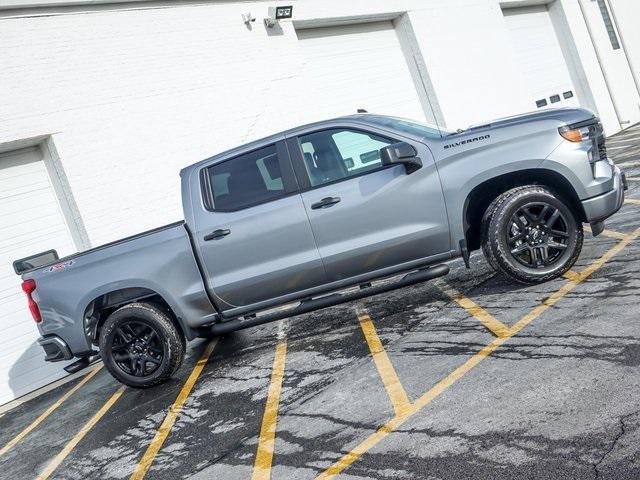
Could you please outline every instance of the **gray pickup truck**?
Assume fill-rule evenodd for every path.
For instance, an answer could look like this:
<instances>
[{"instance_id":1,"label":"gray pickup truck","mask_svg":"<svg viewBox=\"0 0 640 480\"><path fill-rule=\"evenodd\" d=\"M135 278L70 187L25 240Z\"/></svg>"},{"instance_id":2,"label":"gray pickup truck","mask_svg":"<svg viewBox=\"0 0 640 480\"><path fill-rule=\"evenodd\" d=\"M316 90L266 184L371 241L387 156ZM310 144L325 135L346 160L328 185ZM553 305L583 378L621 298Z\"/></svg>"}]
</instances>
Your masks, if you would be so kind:
<instances>
[{"instance_id":1,"label":"gray pickup truck","mask_svg":"<svg viewBox=\"0 0 640 480\"><path fill-rule=\"evenodd\" d=\"M83 369L98 353L113 376L129 386L148 387L166 381L182 363L187 339L222 334L442 276L450 270L443 262L462 256L468 268L470 251L482 249L491 266L516 281L536 284L564 274L579 257L583 241L583 223L590 223L594 236L604 230L603 220L617 211L624 201L625 176L606 155L602 126L592 113L583 109L557 109L510 117L451 133L418 122L364 113L303 126L230 150L181 170L183 221L60 259L54 250L16 261L13 269L22 276L29 307L42 335L39 341L49 362L79 358L67 371Z\"/></svg>"}]
</instances>

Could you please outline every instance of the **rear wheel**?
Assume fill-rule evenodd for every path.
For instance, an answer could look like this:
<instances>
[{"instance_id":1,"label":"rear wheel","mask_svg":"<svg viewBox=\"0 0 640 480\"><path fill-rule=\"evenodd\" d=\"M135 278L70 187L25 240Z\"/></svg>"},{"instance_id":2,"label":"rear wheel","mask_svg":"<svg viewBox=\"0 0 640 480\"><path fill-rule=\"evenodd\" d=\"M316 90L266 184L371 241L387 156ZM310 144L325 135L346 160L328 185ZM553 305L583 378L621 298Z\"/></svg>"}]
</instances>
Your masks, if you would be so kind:
<instances>
[{"instance_id":1,"label":"rear wheel","mask_svg":"<svg viewBox=\"0 0 640 480\"><path fill-rule=\"evenodd\" d=\"M512 278L524 283L540 283L560 276L570 269L577 259L581 251L583 240L582 226L570 208L559 198L543 187L535 186L527 186L513 189L502 194L493 205L493 209L483 225L483 250L489 262L500 271Z\"/></svg>"},{"instance_id":2,"label":"rear wheel","mask_svg":"<svg viewBox=\"0 0 640 480\"><path fill-rule=\"evenodd\" d=\"M116 379L129 386L137 388L147 388L167 381L182 363L185 351L185 344L180 333L167 313L154 305L143 303L134 303L124 306L112 313L107 319L101 330L99 345L104 365Z\"/></svg>"}]
</instances>

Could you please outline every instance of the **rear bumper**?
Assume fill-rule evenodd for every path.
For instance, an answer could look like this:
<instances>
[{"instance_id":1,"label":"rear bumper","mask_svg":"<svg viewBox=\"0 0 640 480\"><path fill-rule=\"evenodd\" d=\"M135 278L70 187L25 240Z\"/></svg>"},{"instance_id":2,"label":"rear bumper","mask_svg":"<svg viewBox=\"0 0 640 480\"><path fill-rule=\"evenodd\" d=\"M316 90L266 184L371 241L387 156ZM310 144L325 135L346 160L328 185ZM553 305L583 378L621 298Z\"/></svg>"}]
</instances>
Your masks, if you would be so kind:
<instances>
[{"instance_id":1,"label":"rear bumper","mask_svg":"<svg viewBox=\"0 0 640 480\"><path fill-rule=\"evenodd\" d=\"M71 359L73 356L69 347L61 338L55 335L49 336L38 338L38 344L45 350L45 361L52 362L67 360Z\"/></svg>"},{"instance_id":2,"label":"rear bumper","mask_svg":"<svg viewBox=\"0 0 640 480\"><path fill-rule=\"evenodd\" d=\"M623 174L619 168L615 165L613 176L613 189L605 193L589 199L582 201L583 208L588 222L595 223L603 220L609 217L618 211L624 203L624 191L626 188L626 180Z\"/></svg>"}]
</instances>

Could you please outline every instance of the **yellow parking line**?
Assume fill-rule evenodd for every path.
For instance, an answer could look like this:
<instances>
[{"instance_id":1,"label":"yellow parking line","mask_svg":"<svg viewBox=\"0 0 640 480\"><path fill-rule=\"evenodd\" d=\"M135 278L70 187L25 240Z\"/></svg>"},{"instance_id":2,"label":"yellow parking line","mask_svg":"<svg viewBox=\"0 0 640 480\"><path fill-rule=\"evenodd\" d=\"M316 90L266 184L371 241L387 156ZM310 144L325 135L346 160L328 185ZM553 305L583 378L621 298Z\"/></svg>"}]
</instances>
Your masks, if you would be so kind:
<instances>
[{"instance_id":1,"label":"yellow parking line","mask_svg":"<svg viewBox=\"0 0 640 480\"><path fill-rule=\"evenodd\" d=\"M441 290L459 305L478 320L490 331L497 337L500 338L508 336L509 328L503 323L498 320L491 314L448 284L444 282L440 282L439 286Z\"/></svg>"},{"instance_id":2,"label":"yellow parking line","mask_svg":"<svg viewBox=\"0 0 640 480\"><path fill-rule=\"evenodd\" d=\"M405 390L400 381L395 369L388 356L385 350L369 315L365 313L361 313L358 317L360 324L376 367L393 406L396 416L400 416L411 409L411 403Z\"/></svg>"},{"instance_id":3,"label":"yellow parking line","mask_svg":"<svg viewBox=\"0 0 640 480\"><path fill-rule=\"evenodd\" d=\"M618 165L624 169L640 166L640 161L623 161L618 164Z\"/></svg>"},{"instance_id":4,"label":"yellow parking line","mask_svg":"<svg viewBox=\"0 0 640 480\"><path fill-rule=\"evenodd\" d=\"M626 177L627 180L634 181L640 181L640 177Z\"/></svg>"},{"instance_id":5,"label":"yellow parking line","mask_svg":"<svg viewBox=\"0 0 640 480\"><path fill-rule=\"evenodd\" d=\"M126 387L123 385L110 397L100 409L65 446L61 452L50 462L44 470L37 478L37 480L45 480L53 473L62 462L84 437L108 411L119 398L120 398Z\"/></svg>"},{"instance_id":6,"label":"yellow parking line","mask_svg":"<svg viewBox=\"0 0 640 480\"><path fill-rule=\"evenodd\" d=\"M601 257L590 264L586 269L579 273L579 278L569 281L537 307L523 317L509 329L509 335L495 339L420 397L404 415L394 417L353 449L344 455L316 478L324 480L331 478L342 472L369 450L398 428L442 393L490 355L510 338L515 335L597 270L623 249L632 241L640 237L640 227L619 242Z\"/></svg>"},{"instance_id":7,"label":"yellow parking line","mask_svg":"<svg viewBox=\"0 0 640 480\"><path fill-rule=\"evenodd\" d=\"M80 388L90 380L103 367L100 365L89 371L80 382L77 383L74 387L69 390L39 416L35 420L4 446L0 450L0 457L1 457L33 430L44 420L59 407Z\"/></svg>"},{"instance_id":8,"label":"yellow parking line","mask_svg":"<svg viewBox=\"0 0 640 480\"><path fill-rule=\"evenodd\" d=\"M625 203L632 204L640 205L640 199L631 199L627 198L626 200L625 198Z\"/></svg>"},{"instance_id":9,"label":"yellow parking line","mask_svg":"<svg viewBox=\"0 0 640 480\"><path fill-rule=\"evenodd\" d=\"M611 238L622 240L626 237L626 234L612 230L604 229L601 233L601 235ZM583 227L585 231L591 232L592 231L590 227L591 226L585 225Z\"/></svg>"},{"instance_id":10,"label":"yellow parking line","mask_svg":"<svg viewBox=\"0 0 640 480\"><path fill-rule=\"evenodd\" d=\"M213 339L206 347L203 353L190 374L164 419L147 449L130 478L133 480L140 480L145 476L157 454L168 436L180 413L185 402L208 361L217 343L217 339Z\"/></svg>"},{"instance_id":11,"label":"yellow parking line","mask_svg":"<svg viewBox=\"0 0 640 480\"><path fill-rule=\"evenodd\" d=\"M269 480L271 477L271 470L274 451L276 429L280 397L284 375L287 347L287 342L282 342L277 344L272 371L271 381L269 386L266 404L261 427L259 441L253 471L252 480Z\"/></svg>"},{"instance_id":12,"label":"yellow parking line","mask_svg":"<svg viewBox=\"0 0 640 480\"><path fill-rule=\"evenodd\" d=\"M579 273L575 271L571 270L570 270L563 274L563 277L568 280L572 280L574 281L578 279L579 277Z\"/></svg>"}]
</instances>

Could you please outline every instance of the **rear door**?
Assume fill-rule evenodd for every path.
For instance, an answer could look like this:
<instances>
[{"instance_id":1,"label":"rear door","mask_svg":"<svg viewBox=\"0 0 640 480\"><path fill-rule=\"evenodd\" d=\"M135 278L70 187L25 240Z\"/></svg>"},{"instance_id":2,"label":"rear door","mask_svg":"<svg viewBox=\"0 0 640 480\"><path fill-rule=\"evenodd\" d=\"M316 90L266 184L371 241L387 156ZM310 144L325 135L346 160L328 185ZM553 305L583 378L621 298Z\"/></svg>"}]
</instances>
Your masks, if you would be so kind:
<instances>
[{"instance_id":1,"label":"rear door","mask_svg":"<svg viewBox=\"0 0 640 480\"><path fill-rule=\"evenodd\" d=\"M223 309L250 305L323 284L326 278L295 178L284 142L280 141L211 165L201 170L204 204L197 217L195 236L209 289L219 300Z\"/></svg>"},{"instance_id":2,"label":"rear door","mask_svg":"<svg viewBox=\"0 0 640 480\"><path fill-rule=\"evenodd\" d=\"M416 148L424 166L408 176L403 165L382 167L379 149L400 140L385 133L359 127L336 127L329 129L314 131L289 139L288 144L294 160L298 177L305 185L302 197L329 281L336 281L415 262L440 254L447 254L450 249L448 226L441 185L430 150L421 142L410 142Z\"/></svg>"}]
</instances>

